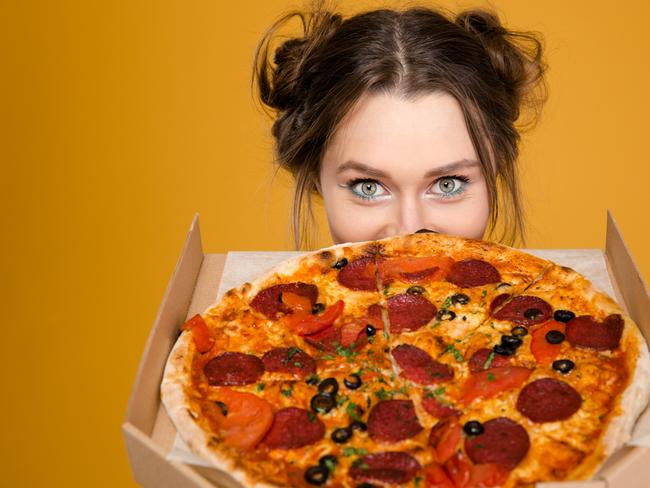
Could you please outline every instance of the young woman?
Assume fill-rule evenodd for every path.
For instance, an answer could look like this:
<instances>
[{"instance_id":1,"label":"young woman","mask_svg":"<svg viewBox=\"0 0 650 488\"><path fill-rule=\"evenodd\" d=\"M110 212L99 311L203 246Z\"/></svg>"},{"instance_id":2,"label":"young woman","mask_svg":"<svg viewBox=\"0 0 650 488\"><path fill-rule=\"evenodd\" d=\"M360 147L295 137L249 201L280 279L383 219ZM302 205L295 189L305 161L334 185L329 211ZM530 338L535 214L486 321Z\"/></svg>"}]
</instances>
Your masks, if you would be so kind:
<instances>
[{"instance_id":1,"label":"young woman","mask_svg":"<svg viewBox=\"0 0 650 488\"><path fill-rule=\"evenodd\" d=\"M311 12L290 12L275 23L264 36L257 49L253 81L262 103L274 111L273 132L277 163L295 176L293 220L297 248L309 243L309 231L313 221L311 200L314 195L322 197L334 243L368 240L424 229L463 237L492 238L511 244L524 240L524 221L517 174L519 129L534 122L545 97L541 39L534 33L508 31L493 13L481 10L467 11L454 16L423 7L401 10L377 9L344 19L316 2ZM279 29L296 16L302 21L303 36L283 41L273 52L271 47ZM522 112L534 116L525 123L520 118Z\"/></svg>"}]
</instances>

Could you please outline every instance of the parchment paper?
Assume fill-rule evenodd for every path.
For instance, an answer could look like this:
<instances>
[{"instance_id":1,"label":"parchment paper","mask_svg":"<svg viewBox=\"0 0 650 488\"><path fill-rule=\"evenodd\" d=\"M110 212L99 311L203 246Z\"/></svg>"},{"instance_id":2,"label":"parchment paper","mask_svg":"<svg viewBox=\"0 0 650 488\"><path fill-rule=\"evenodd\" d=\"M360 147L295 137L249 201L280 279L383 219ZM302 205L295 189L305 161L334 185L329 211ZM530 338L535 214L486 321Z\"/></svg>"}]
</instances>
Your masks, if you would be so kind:
<instances>
[{"instance_id":1,"label":"parchment paper","mask_svg":"<svg viewBox=\"0 0 650 488\"><path fill-rule=\"evenodd\" d=\"M219 288L214 302L218 301L227 290L237 287L260 276L284 260L299 256L302 252L228 252ZM590 280L594 286L612 297L616 298L607 270L604 253L601 249L581 249L559 250L523 250L544 259L552 261L558 264L570 267ZM169 460L179 461L200 466L211 466L211 464L192 453L177 433L173 446L167 456ZM627 444L650 447L650 408L646 410L638 420L630 442Z\"/></svg>"}]
</instances>

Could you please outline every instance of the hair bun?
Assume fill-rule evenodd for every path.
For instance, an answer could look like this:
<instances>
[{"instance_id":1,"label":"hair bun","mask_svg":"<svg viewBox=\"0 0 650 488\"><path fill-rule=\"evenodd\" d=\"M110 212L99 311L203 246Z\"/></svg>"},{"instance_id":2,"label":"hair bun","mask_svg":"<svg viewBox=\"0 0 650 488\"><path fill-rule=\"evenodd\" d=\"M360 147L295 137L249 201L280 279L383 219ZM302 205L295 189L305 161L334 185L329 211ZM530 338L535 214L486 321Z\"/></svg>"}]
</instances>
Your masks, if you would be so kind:
<instances>
[{"instance_id":1,"label":"hair bun","mask_svg":"<svg viewBox=\"0 0 650 488\"><path fill-rule=\"evenodd\" d=\"M454 22L476 38L483 46L495 71L501 80L507 93L511 97L512 117L513 121L518 119L520 107L530 107L534 109L541 106L546 97L546 91L543 81L543 75L546 70L546 66L542 58L543 46L540 34L533 32L521 32L507 29L501 23L496 15L490 12L482 10L471 10L460 13ZM533 114L532 119L520 125L534 124L537 114Z\"/></svg>"}]
</instances>

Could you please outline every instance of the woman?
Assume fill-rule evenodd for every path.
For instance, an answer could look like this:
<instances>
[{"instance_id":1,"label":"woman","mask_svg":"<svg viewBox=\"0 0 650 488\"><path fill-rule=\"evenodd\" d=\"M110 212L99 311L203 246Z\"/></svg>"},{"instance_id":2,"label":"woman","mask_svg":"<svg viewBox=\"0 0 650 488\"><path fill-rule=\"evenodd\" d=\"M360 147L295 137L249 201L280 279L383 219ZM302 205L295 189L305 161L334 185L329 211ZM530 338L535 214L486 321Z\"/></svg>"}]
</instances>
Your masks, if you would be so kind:
<instances>
[{"instance_id":1,"label":"woman","mask_svg":"<svg viewBox=\"0 0 650 488\"><path fill-rule=\"evenodd\" d=\"M425 229L463 237L482 238L489 236L510 244L524 240L524 222L516 166L520 128L531 124L544 100L542 44L535 34L509 31L489 12L478 10L464 12L455 17L422 7L400 11L383 9L362 13L346 19L324 9L319 1L309 13L291 12L275 23L264 36L256 51L254 77L262 103L276 111L273 129L277 162L295 176L293 218L296 247L309 243L312 195L322 196L334 243L375 239ZM271 44L278 29L296 16L302 20L304 36L287 40L278 47L270 61ZM534 109L528 124L518 119L523 107ZM495 236L498 216L503 216L499 236Z\"/></svg>"}]
</instances>

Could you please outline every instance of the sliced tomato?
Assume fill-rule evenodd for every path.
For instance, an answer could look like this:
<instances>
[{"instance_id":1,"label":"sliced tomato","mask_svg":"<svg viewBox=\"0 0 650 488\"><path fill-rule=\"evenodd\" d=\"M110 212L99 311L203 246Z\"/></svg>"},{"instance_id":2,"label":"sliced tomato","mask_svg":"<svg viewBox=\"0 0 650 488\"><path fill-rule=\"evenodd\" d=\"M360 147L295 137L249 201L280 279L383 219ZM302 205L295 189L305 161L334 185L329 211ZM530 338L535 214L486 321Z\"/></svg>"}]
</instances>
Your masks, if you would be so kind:
<instances>
[{"instance_id":1,"label":"sliced tomato","mask_svg":"<svg viewBox=\"0 0 650 488\"><path fill-rule=\"evenodd\" d=\"M382 309L381 305L377 304L372 304L368 309L366 317L364 319L367 324L371 324L377 330L384 330L384 323L382 315Z\"/></svg>"},{"instance_id":2,"label":"sliced tomato","mask_svg":"<svg viewBox=\"0 0 650 488\"><path fill-rule=\"evenodd\" d=\"M447 474L443 467L439 464L434 462L427 465L423 468L424 482L424 488L455 488L454 484Z\"/></svg>"},{"instance_id":3,"label":"sliced tomato","mask_svg":"<svg viewBox=\"0 0 650 488\"><path fill-rule=\"evenodd\" d=\"M192 339L197 349L200 353L204 353L210 350L213 346L215 342L215 338L200 314L195 315L180 327L182 331L189 329L191 329Z\"/></svg>"},{"instance_id":4,"label":"sliced tomato","mask_svg":"<svg viewBox=\"0 0 650 488\"><path fill-rule=\"evenodd\" d=\"M531 333L531 351L537 361L541 365L547 365L553 362L559 354L561 350L561 344L551 344L546 339L546 334L552 330L556 330L565 333L565 324L554 320L550 320L535 327Z\"/></svg>"},{"instance_id":5,"label":"sliced tomato","mask_svg":"<svg viewBox=\"0 0 650 488\"><path fill-rule=\"evenodd\" d=\"M217 400L225 404L227 412L225 416L221 413L217 414L217 422L219 430L226 444L244 450L249 450L253 448L263 439L273 422L273 412L270 404L265 400L251 393L239 392L223 387L216 395Z\"/></svg>"},{"instance_id":6,"label":"sliced tomato","mask_svg":"<svg viewBox=\"0 0 650 488\"><path fill-rule=\"evenodd\" d=\"M429 257L410 257L390 258L379 261L379 276L383 285L395 280L410 282L423 282L442 281L448 274L454 263L453 259L445 256L433 256Z\"/></svg>"},{"instance_id":7,"label":"sliced tomato","mask_svg":"<svg viewBox=\"0 0 650 488\"><path fill-rule=\"evenodd\" d=\"M458 410L449 405L443 403L438 399L433 396L427 396L431 394L424 394L421 401L423 407L425 411L434 417L441 419L452 416L460 416L462 412Z\"/></svg>"},{"instance_id":8,"label":"sliced tomato","mask_svg":"<svg viewBox=\"0 0 650 488\"><path fill-rule=\"evenodd\" d=\"M481 371L472 375L467 379L462 388L460 398L460 402L467 405L477 398L489 398L494 396L503 391L521 386L530 375L532 371L523 367L509 366L506 367L490 369Z\"/></svg>"},{"instance_id":9,"label":"sliced tomato","mask_svg":"<svg viewBox=\"0 0 650 488\"><path fill-rule=\"evenodd\" d=\"M433 426L429 437L428 444L433 447L434 460L439 463L443 464L453 456L460 442L462 429L456 417L449 417L439 421Z\"/></svg>"},{"instance_id":10,"label":"sliced tomato","mask_svg":"<svg viewBox=\"0 0 650 488\"><path fill-rule=\"evenodd\" d=\"M281 295L281 301L290 308L293 312L304 312L311 313L312 307L312 303L309 297L289 292L283 292Z\"/></svg>"},{"instance_id":11,"label":"sliced tomato","mask_svg":"<svg viewBox=\"0 0 650 488\"><path fill-rule=\"evenodd\" d=\"M343 324L341 328L341 343L345 348L356 342L360 334L365 330L367 321L359 319Z\"/></svg>"},{"instance_id":12,"label":"sliced tomato","mask_svg":"<svg viewBox=\"0 0 650 488\"><path fill-rule=\"evenodd\" d=\"M332 325L341 314L343 312L344 302L340 300L326 309L321 315L314 315L310 313L300 312L296 312L292 314L284 316L281 320L293 331L299 335L303 336L307 335L314 334Z\"/></svg>"},{"instance_id":13,"label":"sliced tomato","mask_svg":"<svg viewBox=\"0 0 650 488\"><path fill-rule=\"evenodd\" d=\"M509 476L510 470L502 465L494 463L487 464L476 464L471 467L470 478L466 488L482 488L495 487L503 485Z\"/></svg>"},{"instance_id":14,"label":"sliced tomato","mask_svg":"<svg viewBox=\"0 0 650 488\"><path fill-rule=\"evenodd\" d=\"M444 469L456 488L467 488L471 477L472 464L469 460L461 451L458 451L444 463Z\"/></svg>"}]
</instances>

